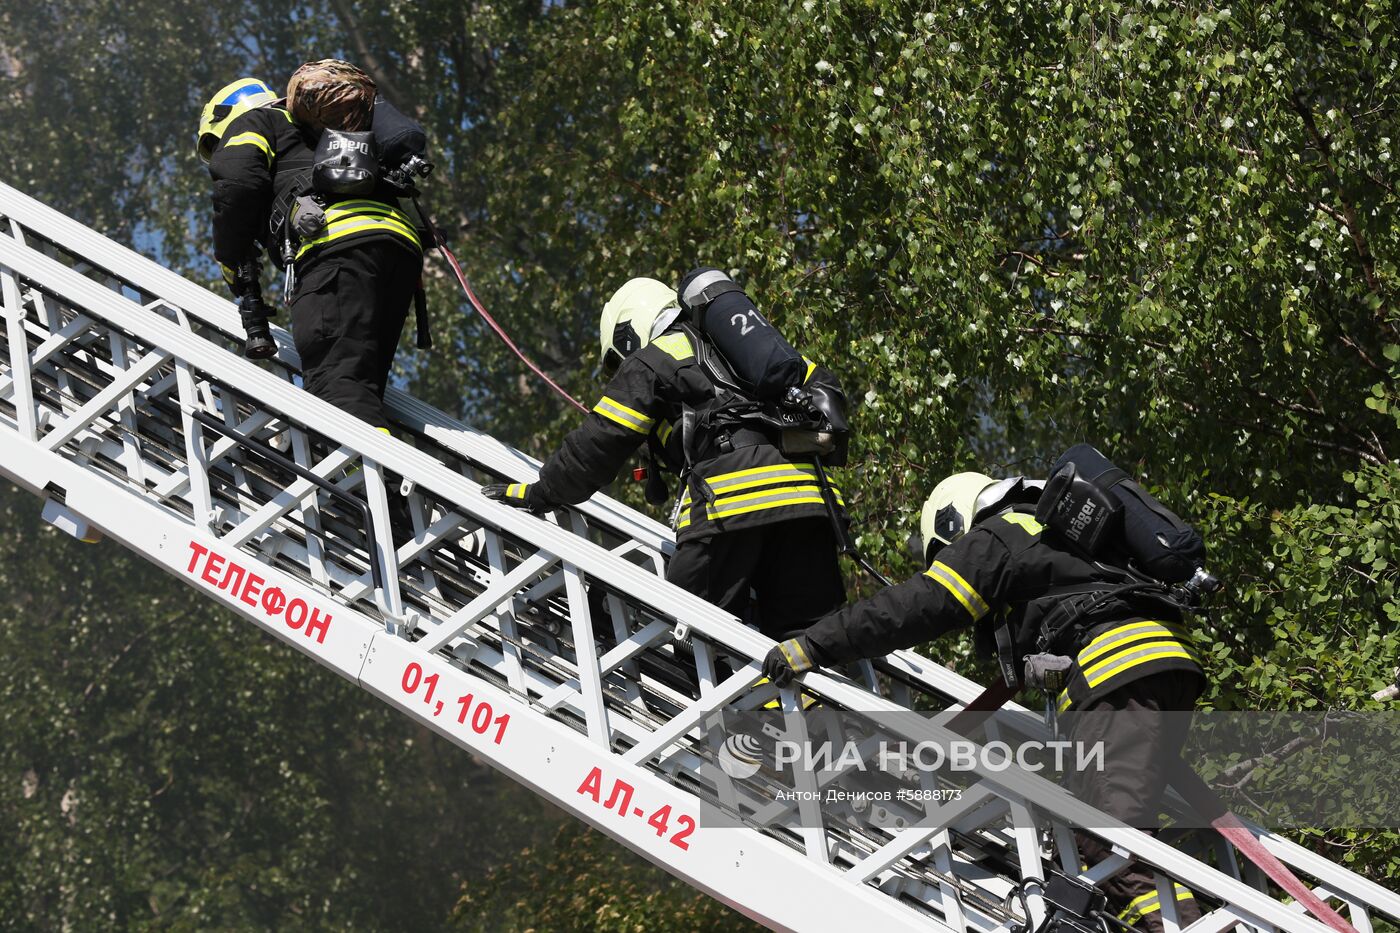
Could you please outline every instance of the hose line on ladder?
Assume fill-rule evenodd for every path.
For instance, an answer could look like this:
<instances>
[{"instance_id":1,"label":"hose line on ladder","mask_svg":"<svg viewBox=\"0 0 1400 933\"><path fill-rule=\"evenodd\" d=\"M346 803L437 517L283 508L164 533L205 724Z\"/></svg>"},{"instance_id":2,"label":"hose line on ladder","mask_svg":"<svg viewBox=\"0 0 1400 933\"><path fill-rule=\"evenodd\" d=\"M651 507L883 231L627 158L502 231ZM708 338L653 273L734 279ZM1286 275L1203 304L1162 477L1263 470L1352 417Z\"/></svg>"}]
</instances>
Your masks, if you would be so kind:
<instances>
[{"instance_id":1,"label":"hose line on ladder","mask_svg":"<svg viewBox=\"0 0 1400 933\"><path fill-rule=\"evenodd\" d=\"M471 305L487 324L517 357L555 392L585 414L590 410L563 389L526 354L520 348L490 314L471 288L458 260L448 247L445 240L431 220L415 199L415 204L436 246L447 261L458 283Z\"/></svg>"}]
</instances>

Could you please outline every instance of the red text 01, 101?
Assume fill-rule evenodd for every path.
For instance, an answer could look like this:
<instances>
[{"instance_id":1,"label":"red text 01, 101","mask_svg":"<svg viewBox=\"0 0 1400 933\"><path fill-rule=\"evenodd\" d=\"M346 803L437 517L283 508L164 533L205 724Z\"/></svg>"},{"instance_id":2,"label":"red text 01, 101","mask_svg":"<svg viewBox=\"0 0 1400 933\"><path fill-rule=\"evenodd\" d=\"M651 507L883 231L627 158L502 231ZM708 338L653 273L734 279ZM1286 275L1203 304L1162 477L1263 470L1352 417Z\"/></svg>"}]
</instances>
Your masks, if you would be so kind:
<instances>
[{"instance_id":1,"label":"red text 01, 101","mask_svg":"<svg viewBox=\"0 0 1400 933\"><path fill-rule=\"evenodd\" d=\"M459 707L457 718L458 724L468 724L475 733L483 736L492 731L491 740L498 745L502 743L510 717L507 712L496 717L489 703L476 701L471 693L457 697L456 703ZM422 697L423 702L432 707L432 715L437 718L444 710L444 700L433 700L440 676L436 673L424 677L421 665L412 661L406 666L401 682L401 687L406 694L415 695L421 687L426 687Z\"/></svg>"}]
</instances>

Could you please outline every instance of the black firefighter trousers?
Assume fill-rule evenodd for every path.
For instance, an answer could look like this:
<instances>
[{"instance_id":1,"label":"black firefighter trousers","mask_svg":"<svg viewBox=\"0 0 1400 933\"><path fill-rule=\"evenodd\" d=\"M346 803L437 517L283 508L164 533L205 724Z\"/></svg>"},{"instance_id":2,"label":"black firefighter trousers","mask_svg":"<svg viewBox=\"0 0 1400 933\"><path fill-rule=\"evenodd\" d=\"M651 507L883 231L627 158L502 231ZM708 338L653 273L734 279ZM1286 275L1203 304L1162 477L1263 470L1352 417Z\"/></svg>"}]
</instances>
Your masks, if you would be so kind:
<instances>
[{"instance_id":1,"label":"black firefighter trousers","mask_svg":"<svg viewBox=\"0 0 1400 933\"><path fill-rule=\"evenodd\" d=\"M822 517L802 517L731 531L723 531L709 537L688 540L679 544L668 566L667 580L755 625L767 636L780 640L794 630L806 628L845 603L846 596L838 559L838 546L829 519Z\"/></svg>"},{"instance_id":2,"label":"black firefighter trousers","mask_svg":"<svg viewBox=\"0 0 1400 933\"><path fill-rule=\"evenodd\" d=\"M292 335L302 363L304 386L314 395L380 429L390 425L382 401L397 345L421 275L422 256L400 241L386 236L352 242L326 255L313 255L297 266L298 279L290 307Z\"/></svg>"},{"instance_id":3,"label":"black firefighter trousers","mask_svg":"<svg viewBox=\"0 0 1400 933\"><path fill-rule=\"evenodd\" d=\"M1168 765L1179 755L1188 735L1190 715L1201 686L1197 678L1170 671L1149 675L1119 687L1077 713L1067 713L1063 719L1071 741L1089 746L1103 741L1105 769L1101 772L1082 772L1070 778L1069 787L1076 797L1129 825L1149 831L1156 827L1168 780ZM1098 886L1108 895L1110 910L1127 924L1152 933L1163 933L1162 907L1153 869L1136 862ZM1184 927L1202 916L1190 890L1169 882L1180 925ZM1112 854L1110 847L1097 837L1075 831L1082 863L1092 866Z\"/></svg>"}]
</instances>

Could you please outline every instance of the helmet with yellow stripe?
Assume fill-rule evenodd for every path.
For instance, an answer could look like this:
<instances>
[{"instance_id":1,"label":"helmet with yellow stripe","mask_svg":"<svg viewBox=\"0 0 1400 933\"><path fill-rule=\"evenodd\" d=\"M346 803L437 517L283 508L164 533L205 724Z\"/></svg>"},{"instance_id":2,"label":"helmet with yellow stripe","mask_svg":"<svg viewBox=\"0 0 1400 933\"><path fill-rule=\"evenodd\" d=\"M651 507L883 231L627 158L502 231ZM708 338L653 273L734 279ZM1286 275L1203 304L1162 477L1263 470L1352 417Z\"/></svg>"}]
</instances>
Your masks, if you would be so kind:
<instances>
[{"instance_id":1,"label":"helmet with yellow stripe","mask_svg":"<svg viewBox=\"0 0 1400 933\"><path fill-rule=\"evenodd\" d=\"M214 94L202 110L197 138L197 153L203 162L208 163L229 124L246 111L273 103L279 98L265 82L255 78L245 77L226 85Z\"/></svg>"},{"instance_id":2,"label":"helmet with yellow stripe","mask_svg":"<svg viewBox=\"0 0 1400 933\"><path fill-rule=\"evenodd\" d=\"M669 286L655 279L640 277L631 279L617 290L603 308L600 320L600 343L604 369L608 372L614 372L625 358L648 344L679 316L680 306L677 292Z\"/></svg>"}]
</instances>

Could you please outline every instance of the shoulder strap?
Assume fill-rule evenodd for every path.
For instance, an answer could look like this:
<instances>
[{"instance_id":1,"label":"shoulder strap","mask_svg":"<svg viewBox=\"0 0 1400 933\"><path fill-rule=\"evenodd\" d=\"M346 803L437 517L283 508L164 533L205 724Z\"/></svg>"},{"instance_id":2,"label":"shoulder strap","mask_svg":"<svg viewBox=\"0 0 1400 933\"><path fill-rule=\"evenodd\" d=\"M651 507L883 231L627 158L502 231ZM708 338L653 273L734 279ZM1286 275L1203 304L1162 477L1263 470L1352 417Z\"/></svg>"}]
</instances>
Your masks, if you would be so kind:
<instances>
[{"instance_id":1,"label":"shoulder strap","mask_svg":"<svg viewBox=\"0 0 1400 933\"><path fill-rule=\"evenodd\" d=\"M677 326L690 340L695 353L696 361L718 389L723 389L742 396L746 394L727 364L701 331L689 322L681 322Z\"/></svg>"}]
</instances>

